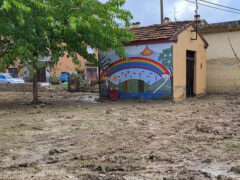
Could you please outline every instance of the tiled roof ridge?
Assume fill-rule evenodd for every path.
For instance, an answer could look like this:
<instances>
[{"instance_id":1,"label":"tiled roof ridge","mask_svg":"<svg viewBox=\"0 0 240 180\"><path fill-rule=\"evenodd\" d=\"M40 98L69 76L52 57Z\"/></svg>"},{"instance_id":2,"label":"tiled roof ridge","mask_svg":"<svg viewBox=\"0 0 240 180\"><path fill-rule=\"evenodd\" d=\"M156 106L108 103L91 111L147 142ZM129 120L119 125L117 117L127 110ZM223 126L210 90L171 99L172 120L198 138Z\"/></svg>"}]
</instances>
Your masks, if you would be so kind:
<instances>
[{"instance_id":1,"label":"tiled roof ridge","mask_svg":"<svg viewBox=\"0 0 240 180\"><path fill-rule=\"evenodd\" d=\"M130 30L141 29L153 27L162 27L170 25L179 24L185 24L186 26L187 22L189 24L194 22L195 21L186 20L184 21L175 21L164 24L154 24L146 26L134 27L130 28Z\"/></svg>"},{"instance_id":2,"label":"tiled roof ridge","mask_svg":"<svg viewBox=\"0 0 240 180\"><path fill-rule=\"evenodd\" d=\"M167 40L176 39L175 35L176 36L182 31L189 26L195 22L193 21L178 21L174 22L170 22L165 24L156 24L148 26L136 27L128 29L133 33L135 34L135 39L130 42L133 42L157 40Z\"/></svg>"}]
</instances>

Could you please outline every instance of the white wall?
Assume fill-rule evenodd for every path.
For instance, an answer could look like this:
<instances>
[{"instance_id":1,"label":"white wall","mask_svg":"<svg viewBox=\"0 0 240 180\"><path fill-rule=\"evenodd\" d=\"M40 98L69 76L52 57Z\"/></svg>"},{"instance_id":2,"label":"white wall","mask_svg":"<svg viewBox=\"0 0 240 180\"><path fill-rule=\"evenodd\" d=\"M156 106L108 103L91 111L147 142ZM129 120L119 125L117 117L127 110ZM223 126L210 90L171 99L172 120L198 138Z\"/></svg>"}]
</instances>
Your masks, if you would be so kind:
<instances>
[{"instance_id":1,"label":"white wall","mask_svg":"<svg viewBox=\"0 0 240 180\"><path fill-rule=\"evenodd\" d=\"M229 37L232 43L234 50L240 59L240 31L235 31L233 32L215 33L203 34L205 38L209 44L207 51L207 92L212 93L216 93L236 91L240 90L240 63L236 58L230 45L228 38Z\"/></svg>"},{"instance_id":2,"label":"white wall","mask_svg":"<svg viewBox=\"0 0 240 180\"><path fill-rule=\"evenodd\" d=\"M214 33L204 34L204 38L206 39L209 44L209 46L207 50L207 58L208 60L212 59L223 58L235 58L234 54L230 46L228 38L229 37L235 50L239 57L240 57L240 31L235 31L237 32L232 32L226 33L228 32L220 33Z\"/></svg>"}]
</instances>

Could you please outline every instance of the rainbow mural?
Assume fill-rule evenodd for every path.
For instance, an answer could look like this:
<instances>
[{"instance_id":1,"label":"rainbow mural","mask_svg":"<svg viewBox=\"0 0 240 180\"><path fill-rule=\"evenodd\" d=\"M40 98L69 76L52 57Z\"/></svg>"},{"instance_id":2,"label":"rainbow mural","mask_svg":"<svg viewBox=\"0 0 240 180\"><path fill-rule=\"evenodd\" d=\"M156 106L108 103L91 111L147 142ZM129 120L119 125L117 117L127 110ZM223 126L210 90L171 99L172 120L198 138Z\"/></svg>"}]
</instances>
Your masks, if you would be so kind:
<instances>
[{"instance_id":1,"label":"rainbow mural","mask_svg":"<svg viewBox=\"0 0 240 180\"><path fill-rule=\"evenodd\" d=\"M100 80L102 80L104 76L108 76L109 77L113 74L124 69L138 68L143 69L149 70L154 72L160 76L161 76L164 74L170 75L169 71L162 65L159 63L153 60L148 58L138 57L132 57L128 59L121 59L113 63L105 69L102 72L100 76Z\"/></svg>"},{"instance_id":2,"label":"rainbow mural","mask_svg":"<svg viewBox=\"0 0 240 180\"><path fill-rule=\"evenodd\" d=\"M129 58L124 59L120 59L114 52L110 52L105 56L104 60L108 60L108 64L103 68L102 67L100 76L101 84L101 91L104 96L109 96L109 90L118 90L118 97L121 98L133 99L140 98L148 99L161 98L167 98L171 97L171 90L172 82L171 84L172 70L172 62L173 52L171 43L167 43L165 44L143 45L135 46L131 46L125 47L126 54Z\"/></svg>"}]
</instances>

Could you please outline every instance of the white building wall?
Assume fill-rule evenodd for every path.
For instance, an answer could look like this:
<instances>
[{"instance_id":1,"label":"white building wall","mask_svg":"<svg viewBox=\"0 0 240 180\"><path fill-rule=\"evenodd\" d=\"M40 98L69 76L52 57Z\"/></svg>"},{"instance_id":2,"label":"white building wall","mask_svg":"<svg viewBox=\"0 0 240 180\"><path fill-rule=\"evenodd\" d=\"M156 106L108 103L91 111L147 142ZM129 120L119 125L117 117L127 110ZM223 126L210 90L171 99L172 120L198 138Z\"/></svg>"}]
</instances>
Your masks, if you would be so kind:
<instances>
[{"instance_id":1,"label":"white building wall","mask_svg":"<svg viewBox=\"0 0 240 180\"><path fill-rule=\"evenodd\" d=\"M230 45L228 38L230 38L234 49L240 59L240 31L235 31L233 32L211 33L207 34L203 34L204 38L206 39L209 44L207 51L207 92L212 93L216 93L236 91L240 90L240 62L236 58Z\"/></svg>"}]
</instances>

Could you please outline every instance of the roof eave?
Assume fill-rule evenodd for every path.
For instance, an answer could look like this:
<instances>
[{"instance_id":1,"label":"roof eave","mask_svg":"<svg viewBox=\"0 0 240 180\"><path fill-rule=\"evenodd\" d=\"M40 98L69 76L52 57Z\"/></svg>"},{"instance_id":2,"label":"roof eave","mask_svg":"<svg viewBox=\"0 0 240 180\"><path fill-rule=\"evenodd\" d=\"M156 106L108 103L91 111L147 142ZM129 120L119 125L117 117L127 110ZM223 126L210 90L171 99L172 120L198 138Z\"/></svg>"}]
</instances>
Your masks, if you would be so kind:
<instances>
[{"instance_id":1,"label":"roof eave","mask_svg":"<svg viewBox=\"0 0 240 180\"><path fill-rule=\"evenodd\" d=\"M171 38L166 38L168 39L156 39L144 40L132 41L128 43L125 44L125 46L132 46L137 45L152 44L160 44L164 43L175 42L175 40Z\"/></svg>"}]
</instances>

